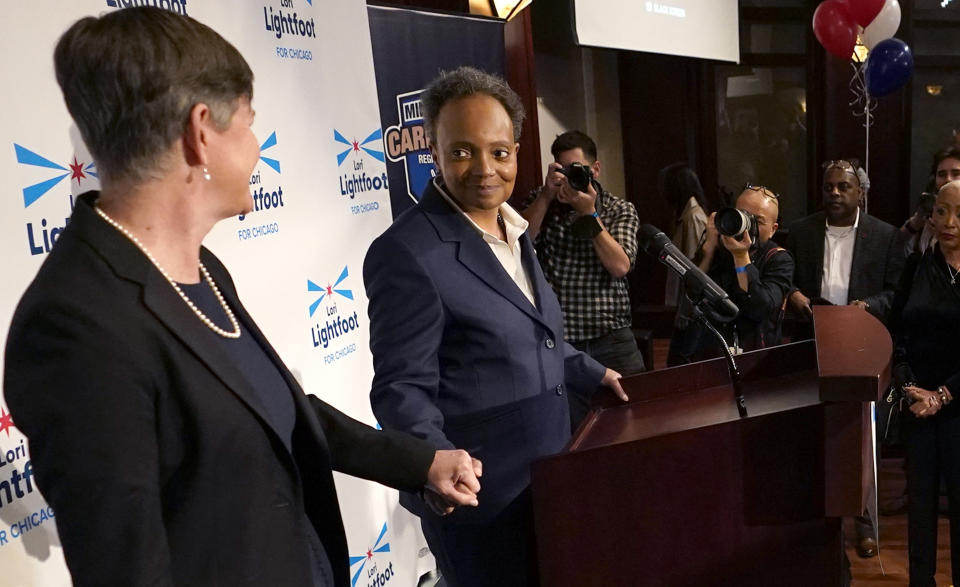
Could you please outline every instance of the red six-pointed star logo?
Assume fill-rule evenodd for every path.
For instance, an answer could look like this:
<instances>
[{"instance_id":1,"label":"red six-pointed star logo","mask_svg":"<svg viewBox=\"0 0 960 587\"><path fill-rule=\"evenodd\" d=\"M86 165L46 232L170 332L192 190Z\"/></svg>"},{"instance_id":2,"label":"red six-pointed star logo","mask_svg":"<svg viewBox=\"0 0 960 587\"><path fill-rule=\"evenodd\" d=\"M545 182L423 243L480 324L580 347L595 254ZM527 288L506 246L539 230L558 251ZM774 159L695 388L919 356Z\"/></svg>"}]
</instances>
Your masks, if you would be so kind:
<instances>
[{"instance_id":1,"label":"red six-pointed star logo","mask_svg":"<svg viewBox=\"0 0 960 587\"><path fill-rule=\"evenodd\" d=\"M10 435L9 429L15 427L12 418L12 414L6 412L4 408L0 407L0 431L5 431L8 438Z\"/></svg>"},{"instance_id":2,"label":"red six-pointed star logo","mask_svg":"<svg viewBox=\"0 0 960 587\"><path fill-rule=\"evenodd\" d=\"M73 164L68 164L72 172L71 180L76 179L79 183L81 179L86 178L86 176L83 172L83 164L78 162L75 155Z\"/></svg>"}]
</instances>

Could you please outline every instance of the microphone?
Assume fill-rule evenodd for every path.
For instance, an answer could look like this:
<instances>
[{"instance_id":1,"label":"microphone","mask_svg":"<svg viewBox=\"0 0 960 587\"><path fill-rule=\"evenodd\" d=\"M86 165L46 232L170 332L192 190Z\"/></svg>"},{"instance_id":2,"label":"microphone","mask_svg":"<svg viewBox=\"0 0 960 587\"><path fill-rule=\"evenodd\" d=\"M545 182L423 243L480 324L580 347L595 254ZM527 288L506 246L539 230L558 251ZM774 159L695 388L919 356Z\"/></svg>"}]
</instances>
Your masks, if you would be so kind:
<instances>
[{"instance_id":1,"label":"microphone","mask_svg":"<svg viewBox=\"0 0 960 587\"><path fill-rule=\"evenodd\" d=\"M739 314L739 309L729 298L727 293L679 250L663 232L651 224L644 224L639 232L641 245L646 253L657 258L681 277L686 289L686 294L696 305L707 304L717 321L726 322L733 320Z\"/></svg>"}]
</instances>

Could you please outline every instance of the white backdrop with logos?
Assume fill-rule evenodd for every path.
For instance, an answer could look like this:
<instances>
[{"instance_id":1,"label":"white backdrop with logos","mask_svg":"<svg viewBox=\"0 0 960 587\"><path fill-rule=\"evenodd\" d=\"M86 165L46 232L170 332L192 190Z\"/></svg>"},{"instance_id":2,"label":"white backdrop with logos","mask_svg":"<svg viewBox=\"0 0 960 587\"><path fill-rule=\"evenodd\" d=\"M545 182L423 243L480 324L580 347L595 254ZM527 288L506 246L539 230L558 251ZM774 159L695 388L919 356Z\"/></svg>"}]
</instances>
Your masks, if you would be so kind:
<instances>
[{"instance_id":1,"label":"white backdrop with logos","mask_svg":"<svg viewBox=\"0 0 960 587\"><path fill-rule=\"evenodd\" d=\"M361 267L367 246L391 221L365 0L333 2L308 0L50 0L43 3L17 2L5 7L8 22L43 24L9 28L0 40L7 90L0 99L4 122L0 130L0 173L8 186L0 203L0 245L3 251L3 280L0 289L0 328L4 342L15 305L69 218L74 197L98 186L96 168L69 117L53 75L52 52L59 35L76 19L141 3L186 13L212 27L238 48L254 70L255 133L261 142L261 158L250 181L256 209L245 217L223 220L204 242L230 268L244 303L305 389L360 420L375 425L368 398L372 367ZM28 446L0 399L0 582L4 585L66 585L70 583L55 527L55 516L33 484ZM434 567L415 519L398 506L396 492L368 482L338 475L337 481L350 552L353 585L416 585L418 575Z\"/></svg>"}]
</instances>

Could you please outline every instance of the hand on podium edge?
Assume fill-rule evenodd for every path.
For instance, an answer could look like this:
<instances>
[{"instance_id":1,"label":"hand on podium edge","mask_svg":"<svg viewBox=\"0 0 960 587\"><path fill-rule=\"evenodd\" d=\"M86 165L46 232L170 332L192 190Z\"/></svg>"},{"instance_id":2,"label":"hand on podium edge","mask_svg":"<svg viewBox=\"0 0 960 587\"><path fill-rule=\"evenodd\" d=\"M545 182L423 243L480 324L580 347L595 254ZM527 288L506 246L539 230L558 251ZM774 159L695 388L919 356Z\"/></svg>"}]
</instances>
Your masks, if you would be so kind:
<instances>
[{"instance_id":1,"label":"hand on podium edge","mask_svg":"<svg viewBox=\"0 0 960 587\"><path fill-rule=\"evenodd\" d=\"M478 478L482 476L482 463L463 450L455 450L437 450L427 474L427 481L423 497L430 508L439 515L446 515L458 506L478 506L477 493L481 490Z\"/></svg>"},{"instance_id":2,"label":"hand on podium edge","mask_svg":"<svg viewBox=\"0 0 960 587\"><path fill-rule=\"evenodd\" d=\"M603 378L601 384L611 389L621 400L625 402L629 401L629 398L621 386L620 379L622 378L621 374L611 369L607 368Z\"/></svg>"}]
</instances>

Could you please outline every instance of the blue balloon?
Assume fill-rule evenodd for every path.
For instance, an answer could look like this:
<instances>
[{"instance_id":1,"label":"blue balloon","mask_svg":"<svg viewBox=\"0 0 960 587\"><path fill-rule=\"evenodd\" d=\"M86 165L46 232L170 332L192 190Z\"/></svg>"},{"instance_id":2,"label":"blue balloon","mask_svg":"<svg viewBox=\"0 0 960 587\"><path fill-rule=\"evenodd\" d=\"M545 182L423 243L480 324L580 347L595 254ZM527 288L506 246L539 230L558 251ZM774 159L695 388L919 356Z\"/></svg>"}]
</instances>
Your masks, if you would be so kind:
<instances>
[{"instance_id":1,"label":"blue balloon","mask_svg":"<svg viewBox=\"0 0 960 587\"><path fill-rule=\"evenodd\" d=\"M903 86L911 76L914 68L914 61L911 50L905 42L896 38L889 38L879 43L870 51L866 63L865 80L869 95L877 97L887 95Z\"/></svg>"}]
</instances>

